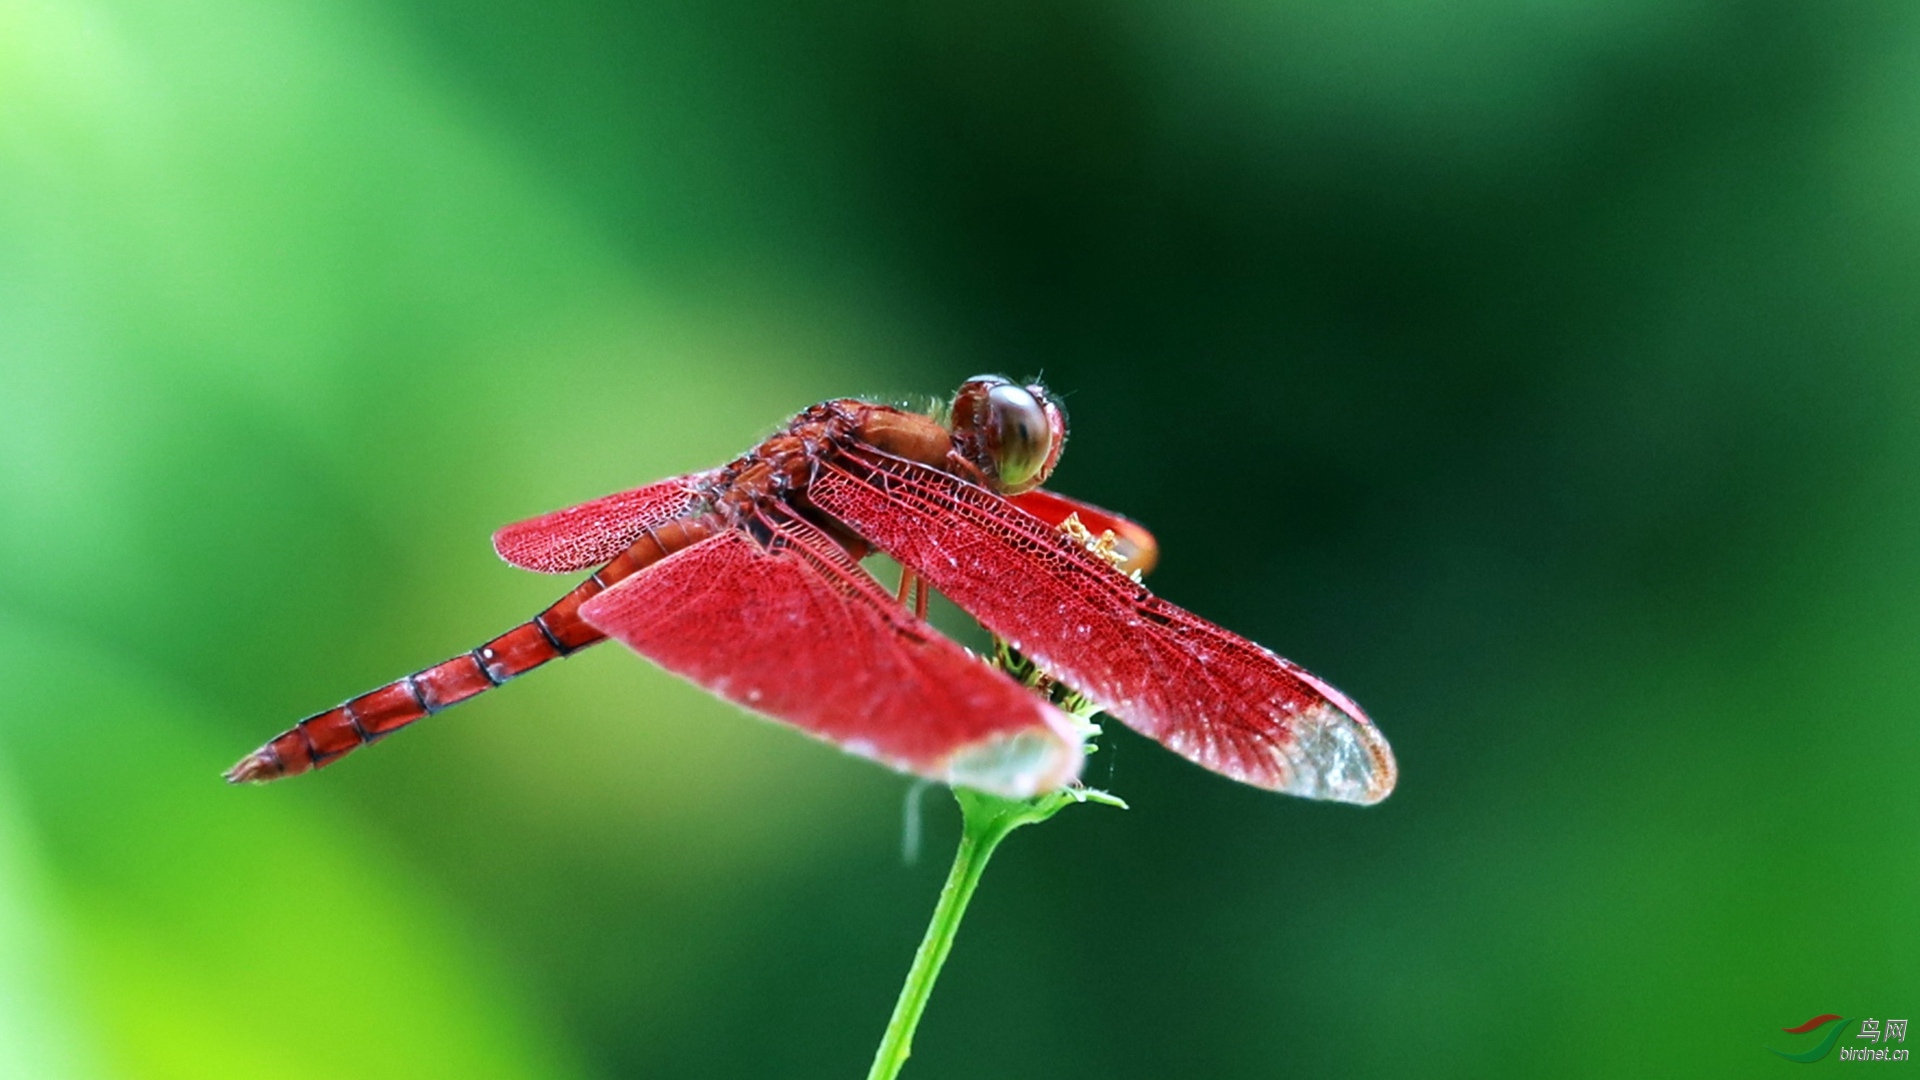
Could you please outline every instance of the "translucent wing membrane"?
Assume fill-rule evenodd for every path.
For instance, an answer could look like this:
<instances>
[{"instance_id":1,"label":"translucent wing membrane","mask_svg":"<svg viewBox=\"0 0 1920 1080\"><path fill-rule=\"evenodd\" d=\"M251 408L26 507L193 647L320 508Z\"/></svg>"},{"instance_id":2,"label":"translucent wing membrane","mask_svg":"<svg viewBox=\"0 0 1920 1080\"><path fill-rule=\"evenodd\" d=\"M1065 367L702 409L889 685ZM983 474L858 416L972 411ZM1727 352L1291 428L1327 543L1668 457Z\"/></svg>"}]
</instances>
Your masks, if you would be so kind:
<instances>
[{"instance_id":1,"label":"translucent wing membrane","mask_svg":"<svg viewBox=\"0 0 1920 1080\"><path fill-rule=\"evenodd\" d=\"M583 604L585 621L665 668L740 706L786 722L858 754L920 776L1017 798L1058 787L1077 776L1084 754L1076 725L1043 699L980 661L912 615L826 535L801 519L786 516L756 523L764 539L734 530L694 544Z\"/></svg>"},{"instance_id":2,"label":"translucent wing membrane","mask_svg":"<svg viewBox=\"0 0 1920 1080\"><path fill-rule=\"evenodd\" d=\"M1375 803L1392 791L1396 770L1388 745L1361 710L1339 692L1284 658L1163 600L1044 522L980 487L940 471L858 447L830 457L809 486L810 499L946 594L983 624L1130 726L1207 768L1254 785L1306 797L1360 803Z\"/></svg>"},{"instance_id":3,"label":"translucent wing membrane","mask_svg":"<svg viewBox=\"0 0 1920 1080\"><path fill-rule=\"evenodd\" d=\"M607 562L636 541L648 530L686 516L699 509L703 498L702 485L707 473L679 477L608 496L503 527L496 532L492 541L499 556L516 567L546 573L569 573Z\"/></svg>"}]
</instances>

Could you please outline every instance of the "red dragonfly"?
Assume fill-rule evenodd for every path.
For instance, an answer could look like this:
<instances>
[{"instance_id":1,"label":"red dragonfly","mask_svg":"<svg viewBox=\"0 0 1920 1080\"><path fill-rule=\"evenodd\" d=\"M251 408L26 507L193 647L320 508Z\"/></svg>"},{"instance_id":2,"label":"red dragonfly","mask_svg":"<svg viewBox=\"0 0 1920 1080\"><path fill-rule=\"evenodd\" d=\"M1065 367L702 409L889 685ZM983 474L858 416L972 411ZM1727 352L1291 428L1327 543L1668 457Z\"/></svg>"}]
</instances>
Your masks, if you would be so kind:
<instances>
[{"instance_id":1,"label":"red dragonfly","mask_svg":"<svg viewBox=\"0 0 1920 1080\"><path fill-rule=\"evenodd\" d=\"M982 376L963 383L943 417L847 398L801 411L779 432L724 467L661 481L505 527L493 537L497 553L514 566L547 573L596 572L540 615L479 647L304 720L242 760L226 774L229 781L265 781L320 768L415 721L609 637L720 697L907 773L1018 798L1075 781L1084 758L1083 727L1022 683L978 659L924 622L929 584L1043 670L1130 726L1204 767L1260 787L1312 798L1374 804L1392 790L1397 770L1388 745L1361 709L1332 686L1268 650L1156 597L1138 582L1158 551L1150 533L1127 518L1040 488L1059 460L1066 434L1065 413L1045 389ZM898 596L885 589L857 561L877 548L903 566Z\"/></svg>"}]
</instances>

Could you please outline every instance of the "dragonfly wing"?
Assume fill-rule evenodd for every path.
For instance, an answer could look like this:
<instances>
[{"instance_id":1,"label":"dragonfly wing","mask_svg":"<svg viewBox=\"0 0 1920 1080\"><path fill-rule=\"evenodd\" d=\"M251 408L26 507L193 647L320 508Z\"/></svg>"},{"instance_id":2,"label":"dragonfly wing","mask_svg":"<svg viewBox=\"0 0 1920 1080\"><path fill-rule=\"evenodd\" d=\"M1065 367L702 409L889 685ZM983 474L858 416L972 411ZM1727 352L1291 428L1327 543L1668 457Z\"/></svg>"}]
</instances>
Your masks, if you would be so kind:
<instances>
[{"instance_id":1,"label":"dragonfly wing","mask_svg":"<svg viewBox=\"0 0 1920 1080\"><path fill-rule=\"evenodd\" d=\"M1158 551L1156 538L1145 527L1125 516L1044 488L1036 488L1018 495L1007 497L1007 501L1057 529L1069 518L1077 516L1082 525L1096 537L1109 531L1115 536L1115 551L1125 559L1120 568L1125 572L1149 573L1157 563Z\"/></svg>"},{"instance_id":2,"label":"dragonfly wing","mask_svg":"<svg viewBox=\"0 0 1920 1080\"><path fill-rule=\"evenodd\" d=\"M704 502L704 482L709 474L702 473L669 479L505 526L493 535L494 548L501 558L516 567L546 573L568 573L608 561L639 539L650 528L655 528L693 513Z\"/></svg>"},{"instance_id":3,"label":"dragonfly wing","mask_svg":"<svg viewBox=\"0 0 1920 1080\"><path fill-rule=\"evenodd\" d=\"M787 517L771 528L765 543L742 531L729 531L696 544L617 584L581 607L587 622L665 668L742 707L788 723L851 752L916 775L1016 798L1060 787L1076 777L1085 755L1078 725L1036 694L978 659L913 616L827 536L806 522Z\"/></svg>"},{"instance_id":4,"label":"dragonfly wing","mask_svg":"<svg viewBox=\"0 0 1920 1080\"><path fill-rule=\"evenodd\" d=\"M866 449L851 449L830 458L808 488L811 501L929 581L984 625L1135 729L1209 769L1254 785L1306 797L1361 803L1375 803L1391 792L1397 772L1390 749L1364 713L1340 692L1288 660L1165 601L1058 531L983 488L937 470Z\"/></svg>"}]
</instances>

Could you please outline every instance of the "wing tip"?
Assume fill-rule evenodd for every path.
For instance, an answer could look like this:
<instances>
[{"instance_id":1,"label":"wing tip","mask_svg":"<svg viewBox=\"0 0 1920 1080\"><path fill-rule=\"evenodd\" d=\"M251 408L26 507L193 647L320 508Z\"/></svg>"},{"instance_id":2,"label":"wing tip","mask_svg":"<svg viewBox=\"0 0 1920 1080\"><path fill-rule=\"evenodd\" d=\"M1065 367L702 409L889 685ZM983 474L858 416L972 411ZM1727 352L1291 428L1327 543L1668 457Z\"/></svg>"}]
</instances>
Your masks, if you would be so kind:
<instances>
[{"instance_id":1,"label":"wing tip","mask_svg":"<svg viewBox=\"0 0 1920 1080\"><path fill-rule=\"evenodd\" d=\"M520 522L501 527L491 537L492 547L499 558L516 568L543 573L564 573L569 569L558 566L549 543L543 543L536 530L525 527L528 523Z\"/></svg>"},{"instance_id":2,"label":"wing tip","mask_svg":"<svg viewBox=\"0 0 1920 1080\"><path fill-rule=\"evenodd\" d=\"M1304 797L1368 806L1377 804L1387 798L1397 785L1398 767L1389 743L1360 706L1336 687L1290 661L1281 660L1288 670L1321 695L1324 701L1296 716L1289 726L1289 746L1285 749L1287 785L1278 789ZM1294 783L1307 790L1295 790Z\"/></svg>"},{"instance_id":3,"label":"wing tip","mask_svg":"<svg viewBox=\"0 0 1920 1080\"><path fill-rule=\"evenodd\" d=\"M1171 750L1210 771L1257 788L1314 800L1373 806L1389 796L1397 783L1397 764L1385 739L1361 711L1344 709L1329 699L1289 713L1274 726L1228 734L1196 727L1177 727L1154 736Z\"/></svg>"},{"instance_id":4,"label":"wing tip","mask_svg":"<svg viewBox=\"0 0 1920 1080\"><path fill-rule=\"evenodd\" d=\"M960 748L946 758L934 779L955 787L964 787L1008 798L1027 798L1064 787L1078 778L1087 755L1083 734L1066 715L1046 705L1049 714L1042 723L999 734Z\"/></svg>"},{"instance_id":5,"label":"wing tip","mask_svg":"<svg viewBox=\"0 0 1920 1080\"><path fill-rule=\"evenodd\" d=\"M1274 789L1300 797L1368 806L1378 804L1391 794L1397 782L1397 763L1386 740L1358 708L1348 710L1330 700L1297 714L1289 726L1288 738L1274 746L1274 763L1278 768Z\"/></svg>"}]
</instances>

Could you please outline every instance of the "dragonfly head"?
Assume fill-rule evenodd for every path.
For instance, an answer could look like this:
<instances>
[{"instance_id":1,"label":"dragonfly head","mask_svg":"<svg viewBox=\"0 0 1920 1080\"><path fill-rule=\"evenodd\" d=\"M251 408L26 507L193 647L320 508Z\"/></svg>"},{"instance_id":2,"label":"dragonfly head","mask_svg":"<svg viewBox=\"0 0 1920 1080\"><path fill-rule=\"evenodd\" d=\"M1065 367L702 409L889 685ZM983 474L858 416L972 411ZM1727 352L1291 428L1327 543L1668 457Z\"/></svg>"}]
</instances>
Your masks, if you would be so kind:
<instances>
[{"instance_id":1,"label":"dragonfly head","mask_svg":"<svg viewBox=\"0 0 1920 1080\"><path fill-rule=\"evenodd\" d=\"M1038 486L1051 474L1059 459L1066 436L1066 417L1058 402L1039 384L1022 387L1000 376L979 376L964 382L955 395L951 414L954 443L961 453L991 480L1002 494L1018 494Z\"/></svg>"}]
</instances>

